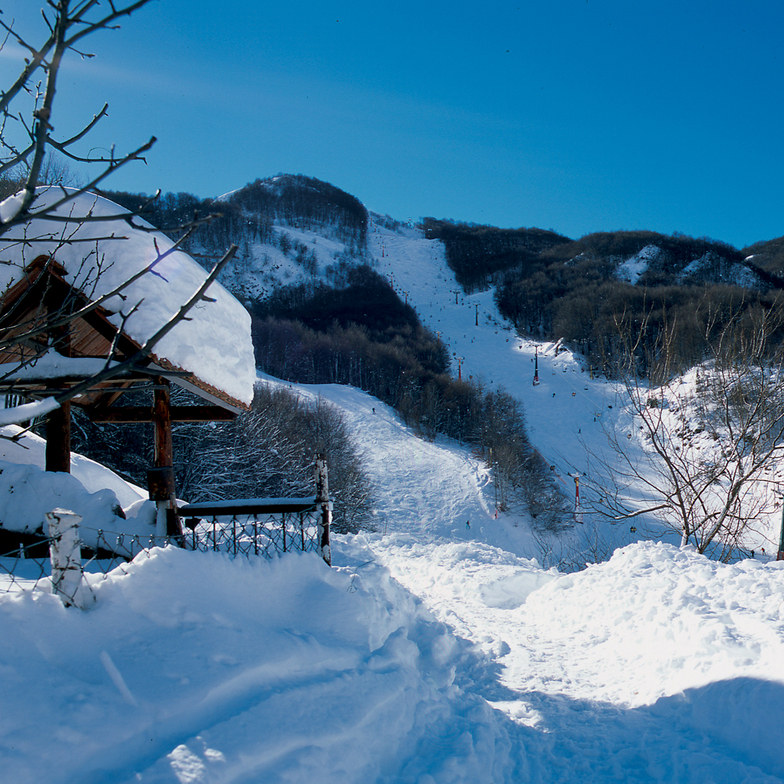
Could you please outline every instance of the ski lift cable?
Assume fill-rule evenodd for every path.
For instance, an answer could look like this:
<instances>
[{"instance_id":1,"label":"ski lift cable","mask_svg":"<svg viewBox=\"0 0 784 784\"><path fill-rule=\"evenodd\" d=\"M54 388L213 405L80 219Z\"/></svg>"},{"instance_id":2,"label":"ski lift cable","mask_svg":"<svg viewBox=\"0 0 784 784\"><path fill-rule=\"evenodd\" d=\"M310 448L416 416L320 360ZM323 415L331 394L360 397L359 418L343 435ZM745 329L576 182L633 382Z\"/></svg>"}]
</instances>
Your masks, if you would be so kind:
<instances>
[{"instance_id":1,"label":"ski lift cable","mask_svg":"<svg viewBox=\"0 0 784 784\"><path fill-rule=\"evenodd\" d=\"M572 382L568 377L563 379L575 394L575 396L579 395L587 401L592 412L596 412L597 406L596 401L586 394L584 389L581 389ZM615 390L613 396L617 401L618 395L617 390ZM523 342L522 339L518 348L523 349ZM535 348L542 348L538 344L534 343ZM547 354L542 353L538 356L547 357ZM603 397L606 401L606 394L603 394Z\"/></svg>"}]
</instances>

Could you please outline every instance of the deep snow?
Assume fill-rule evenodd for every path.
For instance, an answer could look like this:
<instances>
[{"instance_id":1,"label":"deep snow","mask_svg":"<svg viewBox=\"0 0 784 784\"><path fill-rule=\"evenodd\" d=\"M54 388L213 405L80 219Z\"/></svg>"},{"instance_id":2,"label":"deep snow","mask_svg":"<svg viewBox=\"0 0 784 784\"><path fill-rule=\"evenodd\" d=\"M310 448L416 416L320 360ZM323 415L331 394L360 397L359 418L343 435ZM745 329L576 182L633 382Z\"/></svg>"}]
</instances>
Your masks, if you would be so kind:
<instances>
[{"instance_id":1,"label":"deep snow","mask_svg":"<svg viewBox=\"0 0 784 784\"><path fill-rule=\"evenodd\" d=\"M156 549L104 578L90 576L97 602L85 613L66 608L46 592L0 594L0 666L4 687L0 701L0 767L13 782L180 782L406 782L428 784L454 782L784 782L784 732L784 564L751 559L727 566L663 542L631 542L627 532L612 532L613 557L570 575L540 566L549 545L532 535L523 515L496 514L487 471L469 451L451 442L421 442L384 404L355 389L327 386L296 388L302 396L321 396L342 409L361 449L378 498L378 532L334 538L332 570L312 555L292 555L273 561L231 561L227 556ZM619 416L614 392L569 355L549 346L540 361L541 385L531 387L533 346L517 340L498 323L488 294L454 302L453 284L438 257L441 247L411 232L382 235L387 270L464 363L461 371L507 387L524 399L534 442L568 482L571 467L585 467L581 441L600 437L600 418ZM99 484L100 466L84 470Z\"/></svg>"}]
</instances>

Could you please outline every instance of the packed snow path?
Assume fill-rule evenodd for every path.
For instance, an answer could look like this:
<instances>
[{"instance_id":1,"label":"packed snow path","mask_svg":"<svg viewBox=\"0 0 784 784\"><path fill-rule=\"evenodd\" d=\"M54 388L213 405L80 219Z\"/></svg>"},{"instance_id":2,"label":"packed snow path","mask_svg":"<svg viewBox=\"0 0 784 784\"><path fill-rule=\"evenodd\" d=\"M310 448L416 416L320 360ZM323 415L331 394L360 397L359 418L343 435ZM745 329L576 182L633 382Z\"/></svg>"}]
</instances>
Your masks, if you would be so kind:
<instances>
[{"instance_id":1,"label":"packed snow path","mask_svg":"<svg viewBox=\"0 0 784 784\"><path fill-rule=\"evenodd\" d=\"M542 569L531 556L538 546L521 520L503 514L496 520L482 468L466 449L450 444L418 441L390 409L362 392L341 386L302 387L301 395L319 395L341 407L368 459L366 464L385 513L381 532L338 539L335 559L360 573L370 561L387 566L394 577L457 635L475 644L490 665L457 673L457 682L466 692L488 699L511 723L506 727L513 744L513 781L771 782L784 780L784 764L775 752L781 736L778 719L784 720L784 584L784 565L751 560L734 565L715 564L693 552L650 542L619 549L610 561L569 576Z\"/></svg>"}]
</instances>

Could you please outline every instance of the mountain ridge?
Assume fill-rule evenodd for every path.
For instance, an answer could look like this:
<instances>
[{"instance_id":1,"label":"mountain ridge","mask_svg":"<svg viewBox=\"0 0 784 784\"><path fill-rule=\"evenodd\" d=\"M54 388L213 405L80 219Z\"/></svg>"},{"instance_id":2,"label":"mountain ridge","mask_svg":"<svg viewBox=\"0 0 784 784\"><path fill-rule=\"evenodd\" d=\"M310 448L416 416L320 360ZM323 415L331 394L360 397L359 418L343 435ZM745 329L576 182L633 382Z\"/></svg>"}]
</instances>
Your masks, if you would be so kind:
<instances>
[{"instance_id":1,"label":"mountain ridge","mask_svg":"<svg viewBox=\"0 0 784 784\"><path fill-rule=\"evenodd\" d=\"M516 267L559 262L574 264L589 261L619 266L651 244L663 251L637 283L646 287L683 283L725 283L744 278L743 287L767 290L784 286L784 237L757 242L743 249L709 238L694 238L681 233L667 235L647 230L596 232L574 239L550 230L535 228L508 228L424 216L419 224L429 239L441 239L452 249L447 258L467 291L495 284L498 275ZM320 229L325 239L333 239L344 246L338 255L361 260L365 254L370 213L360 199L326 182L300 174L279 174L255 180L215 198L201 199L190 194L166 194L149 206L143 215L160 229L178 224L195 212L205 214L218 208L221 217L201 232L193 244L196 252L215 253L233 239L255 263L258 259L252 245L280 246L282 232L290 235L290 244L303 241L295 234ZM139 209L149 198L141 194L111 192L106 195L129 209ZM684 279L677 280L682 271L708 254L712 256L699 270L692 269ZM407 224L373 213L374 221L400 227ZM470 266L483 268L478 275L471 275ZM283 239L284 256L292 250Z\"/></svg>"},{"instance_id":2,"label":"mountain ridge","mask_svg":"<svg viewBox=\"0 0 784 784\"><path fill-rule=\"evenodd\" d=\"M535 228L508 229L425 217L416 227L368 211L358 198L316 178L282 174L256 180L215 200L199 200L187 194L165 194L148 217L155 226L171 225L187 214L205 214L218 208L222 215L190 240L186 248L207 267L232 241L239 246L236 258L220 280L249 308L284 287L321 284L337 289L346 288L350 269L359 266L377 266L367 242L373 225L397 233L420 231L425 238L444 244L447 262L464 294L493 290L500 313L522 334L543 340L564 340L603 373L611 375L625 337L619 334L618 314L623 314L626 325L647 325L639 346L640 372L647 373L650 358L659 350L654 343L663 330L673 329L677 351L672 367L682 371L703 359L705 325L718 319L717 328L733 319L754 319L753 312L776 307L784 284L784 239L766 241L742 250L716 240L644 231L596 232L575 240L552 231ZM138 194L111 194L126 207L136 208L144 202Z\"/></svg>"}]
</instances>

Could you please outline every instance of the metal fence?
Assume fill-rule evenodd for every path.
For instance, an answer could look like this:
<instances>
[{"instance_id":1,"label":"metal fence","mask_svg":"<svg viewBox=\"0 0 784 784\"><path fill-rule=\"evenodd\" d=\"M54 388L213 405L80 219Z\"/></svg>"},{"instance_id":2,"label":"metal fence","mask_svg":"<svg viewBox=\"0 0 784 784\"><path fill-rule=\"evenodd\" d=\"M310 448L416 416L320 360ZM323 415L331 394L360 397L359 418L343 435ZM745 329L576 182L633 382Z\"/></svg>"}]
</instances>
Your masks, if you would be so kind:
<instances>
[{"instance_id":1,"label":"metal fence","mask_svg":"<svg viewBox=\"0 0 784 784\"><path fill-rule=\"evenodd\" d=\"M56 590L53 584L53 568L51 551L60 541L59 537L50 537L25 545L21 545L13 551L0 555L0 593L13 593L38 590L59 593L69 603L75 603L75 590L70 591L59 583ZM129 562L141 554L149 555L153 547L176 545L169 537L159 539L153 536L130 536L120 533L115 533L79 526L99 543L99 549L85 548L81 551L78 567L81 574L95 576L99 579L106 576L111 571Z\"/></svg>"},{"instance_id":2,"label":"metal fence","mask_svg":"<svg viewBox=\"0 0 784 784\"><path fill-rule=\"evenodd\" d=\"M171 546L202 552L222 552L234 556L251 556L271 557L277 554L296 551L318 553L330 564L329 535L330 502L319 504L314 497L297 499L246 499L238 501L187 505L180 508L186 534L164 537L131 535L78 525L75 535L96 543L96 547L77 547L72 561L65 564L63 569L100 577L144 554L149 555L153 548ZM77 598L77 585L90 594L90 579L69 584L60 577L52 555L62 543L61 536L52 536L27 544L21 544L11 552L0 554L0 594L39 590L59 594L65 603L85 606L89 601Z\"/></svg>"},{"instance_id":3,"label":"metal fence","mask_svg":"<svg viewBox=\"0 0 784 784\"><path fill-rule=\"evenodd\" d=\"M206 551L220 551L235 555L259 555L266 556L293 551L316 552L324 556L322 549L323 527L322 511L315 497L288 499L247 499L223 502L189 504L178 509L185 529L184 546L188 549Z\"/></svg>"},{"instance_id":4,"label":"metal fence","mask_svg":"<svg viewBox=\"0 0 784 784\"><path fill-rule=\"evenodd\" d=\"M182 534L174 536L140 536L94 529L82 525L82 517L70 511L59 509L46 514L50 537L24 544L0 557L0 593L34 590L46 590L58 594L66 605L86 606L91 598L82 594L92 594L91 581L82 579L85 573L106 575L112 569L160 546L177 546L187 550L223 552L235 556L267 556L294 551L317 553L331 565L330 534L332 508L328 492L327 466L322 455L315 462L316 495L305 498L264 498L189 504L178 508L176 512L183 524ZM83 537L91 543L90 549L82 546Z\"/></svg>"}]
</instances>

